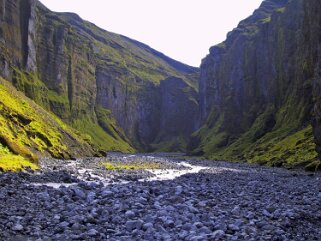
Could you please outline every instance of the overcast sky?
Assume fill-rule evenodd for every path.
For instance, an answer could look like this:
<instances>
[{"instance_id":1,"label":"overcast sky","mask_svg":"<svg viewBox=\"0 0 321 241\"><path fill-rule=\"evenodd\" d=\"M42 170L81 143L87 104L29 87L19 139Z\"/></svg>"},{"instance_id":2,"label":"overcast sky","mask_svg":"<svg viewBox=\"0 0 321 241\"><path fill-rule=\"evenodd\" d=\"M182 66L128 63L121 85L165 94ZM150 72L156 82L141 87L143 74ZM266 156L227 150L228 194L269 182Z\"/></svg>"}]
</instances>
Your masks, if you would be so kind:
<instances>
[{"instance_id":1,"label":"overcast sky","mask_svg":"<svg viewBox=\"0 0 321 241\"><path fill-rule=\"evenodd\" d=\"M94 23L101 28L130 37L146 44L157 50L162 52L170 57L193 66L199 66L202 60L208 53L209 47L222 42L226 37L227 32L231 31L237 25L239 21L251 15L254 10L259 7L262 0L39 0L50 9L54 11L65 12L74 12L80 15L82 18Z\"/></svg>"}]
</instances>

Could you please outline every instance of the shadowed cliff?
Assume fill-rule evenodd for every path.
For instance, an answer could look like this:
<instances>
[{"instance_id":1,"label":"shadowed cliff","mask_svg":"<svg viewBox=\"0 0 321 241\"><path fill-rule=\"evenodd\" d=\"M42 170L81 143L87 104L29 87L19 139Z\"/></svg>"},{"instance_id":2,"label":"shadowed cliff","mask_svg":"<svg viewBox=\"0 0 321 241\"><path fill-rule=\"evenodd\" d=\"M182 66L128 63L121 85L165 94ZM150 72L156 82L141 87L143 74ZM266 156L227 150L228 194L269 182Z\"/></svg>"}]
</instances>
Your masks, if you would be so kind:
<instances>
[{"instance_id":1,"label":"shadowed cliff","mask_svg":"<svg viewBox=\"0 0 321 241\"><path fill-rule=\"evenodd\" d=\"M312 92L315 69L317 63L316 56L318 50L320 26L311 19L321 19L317 16L310 17L321 13L320 1L288 0L279 1L273 0L265 0L261 5L250 17L240 22L237 28L230 32L224 42L211 48L210 53L202 62L199 88L200 108L200 114L203 125L199 131L194 133L190 146L194 153L217 159L257 162L277 166L287 166L306 165L314 161L316 157L315 146L313 140L311 123L313 104Z\"/></svg>"}]
</instances>

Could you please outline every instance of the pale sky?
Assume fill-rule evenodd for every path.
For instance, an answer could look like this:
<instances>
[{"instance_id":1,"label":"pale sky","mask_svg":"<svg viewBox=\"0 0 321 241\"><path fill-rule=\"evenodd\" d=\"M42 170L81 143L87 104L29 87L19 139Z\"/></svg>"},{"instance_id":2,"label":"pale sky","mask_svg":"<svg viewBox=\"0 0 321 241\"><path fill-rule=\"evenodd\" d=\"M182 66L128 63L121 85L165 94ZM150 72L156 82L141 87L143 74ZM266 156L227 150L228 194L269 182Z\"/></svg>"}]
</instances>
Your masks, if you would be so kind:
<instances>
[{"instance_id":1,"label":"pale sky","mask_svg":"<svg viewBox=\"0 0 321 241\"><path fill-rule=\"evenodd\" d=\"M199 66L202 58L206 56L210 47L225 40L227 33L237 26L238 22L251 15L254 10L259 7L262 0L39 0L51 10L61 12L72 12L76 13L85 19L108 31L121 34L144 43L174 59L193 66Z\"/></svg>"}]
</instances>

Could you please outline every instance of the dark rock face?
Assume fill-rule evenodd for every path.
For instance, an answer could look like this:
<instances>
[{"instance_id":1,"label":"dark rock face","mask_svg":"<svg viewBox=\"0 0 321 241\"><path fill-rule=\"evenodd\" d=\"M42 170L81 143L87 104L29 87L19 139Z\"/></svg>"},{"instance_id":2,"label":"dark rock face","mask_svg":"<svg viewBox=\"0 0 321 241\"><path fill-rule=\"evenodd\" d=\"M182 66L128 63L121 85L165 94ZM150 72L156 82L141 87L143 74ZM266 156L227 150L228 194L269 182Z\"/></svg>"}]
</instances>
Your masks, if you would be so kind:
<instances>
[{"instance_id":1,"label":"dark rock face","mask_svg":"<svg viewBox=\"0 0 321 241\"><path fill-rule=\"evenodd\" d=\"M314 126L313 132L315 139L316 145L316 149L320 157L321 151L321 15L320 17L321 1L319 0L314 0L310 1L306 1L305 6L306 10L310 12L306 16L307 25L306 32L306 36L310 43L312 43L314 48L310 48L311 53L313 56L313 60L317 63L315 64L314 81L314 89L313 93L315 101L314 109L313 128Z\"/></svg>"},{"instance_id":2,"label":"dark rock face","mask_svg":"<svg viewBox=\"0 0 321 241\"><path fill-rule=\"evenodd\" d=\"M312 143L312 133L309 125L313 106L312 93L316 62L316 56L318 45L320 29L315 22L315 18L309 17L312 11L316 15L320 14L320 1L293 0L277 1L266 0L252 16L241 22L233 31L228 34L226 41L210 49L210 53L203 61L201 67L201 76L199 88L201 121L204 125L191 142L195 152L202 153L214 158L256 161L262 160L273 165L273 159L284 159L284 165L291 165L299 160L292 158L295 152L284 155L276 150L285 145L278 143L282 140L289 144L289 138L295 139L294 133L300 133L302 129L308 134L301 138L307 144L306 148L310 150L312 160L315 156ZM303 155L299 159L307 155Z\"/></svg>"},{"instance_id":3,"label":"dark rock face","mask_svg":"<svg viewBox=\"0 0 321 241\"><path fill-rule=\"evenodd\" d=\"M197 92L180 78L171 77L161 81L160 87L161 89L161 105L160 132L157 138L157 142L160 142L160 150L166 150L165 146L169 144L169 150L173 151L178 150L183 151L185 150L186 142L190 137L190 133L193 133L198 127L198 109Z\"/></svg>"},{"instance_id":4,"label":"dark rock face","mask_svg":"<svg viewBox=\"0 0 321 241\"><path fill-rule=\"evenodd\" d=\"M131 79L126 82L117 79L117 69L113 70L113 66L105 69L101 68L97 68L96 72L97 90L97 105L112 110L114 116L118 123L124 130L126 134L133 142L136 147L147 148L149 144L153 141L159 129L159 120L160 94L159 87L152 83L136 82L136 79ZM125 78L125 73L121 74L120 78Z\"/></svg>"},{"instance_id":5,"label":"dark rock face","mask_svg":"<svg viewBox=\"0 0 321 241\"><path fill-rule=\"evenodd\" d=\"M165 89L159 84L170 76L179 86L169 85L168 91L174 91L177 96L173 99L178 103L172 103L171 107L176 106L182 107L182 103L188 103L191 98L196 100L195 95L197 88L198 69L182 64L143 44L120 35L113 34L103 30L71 13L53 13L36 0L2 0L0 4L1 17L0 22L0 66L1 76L11 81L15 87L44 107L53 112L66 122L84 134L91 136L92 142L103 149L126 151L155 149L150 144L157 144L166 140L173 141L167 136L173 136L172 132L166 134L167 129L162 129L162 123L173 124L169 122L183 119L180 112L171 113L170 117L171 121L163 119L168 115L161 115L161 110L166 112L162 100ZM175 135L183 138L185 143L188 137L195 128L179 128ZM186 121L188 126L195 126L196 116L192 116ZM190 114L197 115L197 105L186 106L188 110L193 109ZM180 94L183 85L188 91ZM182 84L174 80L178 78L182 79Z\"/></svg>"}]
</instances>

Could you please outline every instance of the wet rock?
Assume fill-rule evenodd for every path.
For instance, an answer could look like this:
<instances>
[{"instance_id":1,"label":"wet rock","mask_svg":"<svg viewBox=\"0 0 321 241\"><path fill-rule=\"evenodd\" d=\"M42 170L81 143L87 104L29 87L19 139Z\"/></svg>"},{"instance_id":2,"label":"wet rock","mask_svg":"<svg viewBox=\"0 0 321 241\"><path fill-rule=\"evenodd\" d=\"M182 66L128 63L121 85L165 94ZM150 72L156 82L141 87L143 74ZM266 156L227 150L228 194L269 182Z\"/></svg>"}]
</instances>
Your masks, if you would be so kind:
<instances>
[{"instance_id":1,"label":"wet rock","mask_svg":"<svg viewBox=\"0 0 321 241\"><path fill-rule=\"evenodd\" d=\"M130 219L134 217L135 217L135 213L133 211L129 210L127 212L126 210L125 216Z\"/></svg>"},{"instance_id":2,"label":"wet rock","mask_svg":"<svg viewBox=\"0 0 321 241\"><path fill-rule=\"evenodd\" d=\"M149 223L151 222L143 224L143 230L146 230L144 231L149 230L153 229L154 226L153 223Z\"/></svg>"},{"instance_id":3,"label":"wet rock","mask_svg":"<svg viewBox=\"0 0 321 241\"><path fill-rule=\"evenodd\" d=\"M93 237L97 236L99 233L96 229L90 229L87 233L88 236Z\"/></svg>"},{"instance_id":4,"label":"wet rock","mask_svg":"<svg viewBox=\"0 0 321 241\"><path fill-rule=\"evenodd\" d=\"M24 228L22 225L18 223L19 224L14 224L16 225L12 226L12 230L15 231L22 231Z\"/></svg>"},{"instance_id":5,"label":"wet rock","mask_svg":"<svg viewBox=\"0 0 321 241\"><path fill-rule=\"evenodd\" d=\"M216 240L217 240L221 238L225 235L225 232L222 230L217 230L212 233L212 238Z\"/></svg>"},{"instance_id":6,"label":"wet rock","mask_svg":"<svg viewBox=\"0 0 321 241\"><path fill-rule=\"evenodd\" d=\"M125 225L126 229L129 231L131 231L135 229L140 229L142 227L143 223L143 221L139 220L130 220L126 222Z\"/></svg>"}]
</instances>

